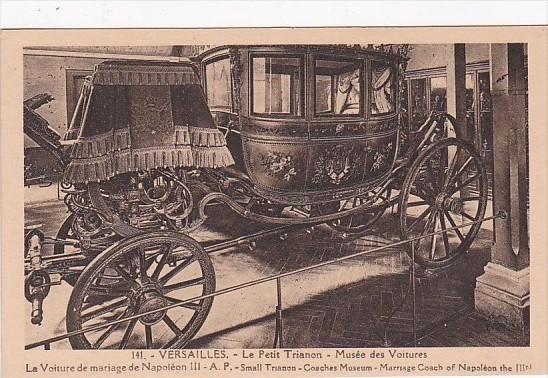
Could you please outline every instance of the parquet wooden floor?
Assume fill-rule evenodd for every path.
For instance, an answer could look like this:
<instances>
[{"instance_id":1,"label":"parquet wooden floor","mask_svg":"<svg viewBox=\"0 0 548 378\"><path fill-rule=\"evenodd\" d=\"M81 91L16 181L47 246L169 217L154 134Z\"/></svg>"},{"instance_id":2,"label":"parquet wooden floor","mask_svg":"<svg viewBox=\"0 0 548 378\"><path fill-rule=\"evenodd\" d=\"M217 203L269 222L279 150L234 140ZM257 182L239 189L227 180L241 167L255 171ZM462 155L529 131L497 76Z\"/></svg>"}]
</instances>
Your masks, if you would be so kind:
<instances>
[{"instance_id":1,"label":"parquet wooden floor","mask_svg":"<svg viewBox=\"0 0 548 378\"><path fill-rule=\"evenodd\" d=\"M282 294L298 285L299 290L314 293L303 302L283 308L283 332L284 346L293 348L340 347L391 347L413 346L413 297L410 285L409 258L402 248L391 248L383 251L330 265L311 271L304 284L298 280L283 279ZM529 333L508 329L484 319L474 311L473 293L475 278L483 272L483 267L489 259L490 231L483 229L467 256L449 269L435 272L416 271L415 297L417 346L432 347L477 346L525 346L529 344ZM394 232L388 231L393 220L389 214L383 217L368 236L349 243L343 243L324 228L314 229L311 235L303 231L292 234L285 243L273 238L259 242L252 254L260 263L263 275L289 271L399 240ZM191 347L232 347L259 348L272 347L275 325L273 314L196 340ZM324 291L316 290L314 278L321 280L340 272L339 278L361 268L364 278Z\"/></svg>"}]
</instances>

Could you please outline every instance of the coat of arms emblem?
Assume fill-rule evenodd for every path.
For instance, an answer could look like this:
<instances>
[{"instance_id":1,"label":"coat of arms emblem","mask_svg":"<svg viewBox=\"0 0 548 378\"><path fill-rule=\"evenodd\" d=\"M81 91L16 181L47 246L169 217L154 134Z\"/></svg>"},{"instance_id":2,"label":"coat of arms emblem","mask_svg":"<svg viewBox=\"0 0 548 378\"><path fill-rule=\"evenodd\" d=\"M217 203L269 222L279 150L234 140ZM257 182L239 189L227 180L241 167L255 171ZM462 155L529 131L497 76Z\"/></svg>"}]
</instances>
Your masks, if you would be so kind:
<instances>
[{"instance_id":1,"label":"coat of arms emblem","mask_svg":"<svg viewBox=\"0 0 548 378\"><path fill-rule=\"evenodd\" d=\"M313 184L326 184L339 185L355 178L361 178L360 172L363 173L358 167L362 164L359 163L362 161L360 153L353 147L349 148L345 145L340 144L326 150L322 155L319 155L314 165L314 174L312 180Z\"/></svg>"}]
</instances>

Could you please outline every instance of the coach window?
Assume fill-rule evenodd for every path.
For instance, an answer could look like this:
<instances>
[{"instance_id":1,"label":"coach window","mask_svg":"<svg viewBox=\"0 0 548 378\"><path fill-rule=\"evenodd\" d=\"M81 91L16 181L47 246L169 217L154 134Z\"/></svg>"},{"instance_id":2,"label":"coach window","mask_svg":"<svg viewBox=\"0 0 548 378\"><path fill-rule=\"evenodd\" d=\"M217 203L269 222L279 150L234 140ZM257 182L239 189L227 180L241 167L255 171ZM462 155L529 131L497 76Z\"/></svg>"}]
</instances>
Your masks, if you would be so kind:
<instances>
[{"instance_id":1,"label":"coach window","mask_svg":"<svg viewBox=\"0 0 548 378\"><path fill-rule=\"evenodd\" d=\"M229 58L227 57L206 64L205 69L207 98L210 108L217 109L231 110L231 87L230 64Z\"/></svg>"},{"instance_id":2,"label":"coach window","mask_svg":"<svg viewBox=\"0 0 548 378\"><path fill-rule=\"evenodd\" d=\"M303 59L299 57L275 56L254 56L251 61L252 69L252 113L262 115L302 116Z\"/></svg>"},{"instance_id":3,"label":"coach window","mask_svg":"<svg viewBox=\"0 0 548 378\"><path fill-rule=\"evenodd\" d=\"M362 83L362 61L350 60L341 60L317 59L314 66L315 78L315 114L320 116L324 115L337 116L350 116L362 114L362 98L363 94Z\"/></svg>"}]
</instances>

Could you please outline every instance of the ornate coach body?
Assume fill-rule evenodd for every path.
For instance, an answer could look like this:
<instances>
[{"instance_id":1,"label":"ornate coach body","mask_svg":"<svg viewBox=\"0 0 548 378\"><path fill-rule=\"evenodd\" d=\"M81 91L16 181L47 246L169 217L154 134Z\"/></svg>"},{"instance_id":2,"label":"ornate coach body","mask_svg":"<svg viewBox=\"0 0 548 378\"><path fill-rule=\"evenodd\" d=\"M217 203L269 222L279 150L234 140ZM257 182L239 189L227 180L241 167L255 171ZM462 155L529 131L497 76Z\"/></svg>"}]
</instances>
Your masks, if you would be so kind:
<instances>
[{"instance_id":1,"label":"ornate coach body","mask_svg":"<svg viewBox=\"0 0 548 378\"><path fill-rule=\"evenodd\" d=\"M31 322L38 325L42 320L42 304L56 278L74 286L67 306L66 319L67 336L73 349L179 348L186 346L207 318L215 294L215 272L208 253L235 246L296 228L326 224L335 236L350 240L370 232L370 227L387 209L397 207L400 235L412 260L429 269L447 266L468 250L481 225L487 202L487 176L480 156L470 143L449 136L448 124L455 124L450 114L433 113L400 151L398 85L401 57L379 49L333 46L234 46L213 48L190 62L106 62L99 64L83 88L67 136L63 142L35 110L54 98L44 93L24 101L24 132L52 154L64 171L63 189L69 214L54 237L47 237L37 228L28 229L25 238L25 297L32 303ZM204 247L190 236L222 203L251 222L282 225ZM53 244L53 256L42 254L43 244ZM59 336L26 347L46 346Z\"/></svg>"},{"instance_id":2,"label":"ornate coach body","mask_svg":"<svg viewBox=\"0 0 548 378\"><path fill-rule=\"evenodd\" d=\"M203 82L210 108L220 127L224 129L239 170L246 172L259 194L273 201L294 204L306 204L331 201L364 193L387 178L393 165L398 145L398 71L400 60L398 56L364 49L318 46L252 46L215 48L200 55Z\"/></svg>"}]
</instances>

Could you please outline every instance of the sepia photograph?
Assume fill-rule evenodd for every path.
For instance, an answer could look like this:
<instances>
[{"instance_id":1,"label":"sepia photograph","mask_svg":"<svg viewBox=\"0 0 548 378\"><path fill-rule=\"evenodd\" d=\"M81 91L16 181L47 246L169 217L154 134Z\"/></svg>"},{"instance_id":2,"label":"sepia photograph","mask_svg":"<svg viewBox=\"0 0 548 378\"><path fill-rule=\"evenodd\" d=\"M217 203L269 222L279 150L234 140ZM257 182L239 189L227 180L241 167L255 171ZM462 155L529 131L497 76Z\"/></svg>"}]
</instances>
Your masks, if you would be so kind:
<instances>
[{"instance_id":1,"label":"sepia photograph","mask_svg":"<svg viewBox=\"0 0 548 378\"><path fill-rule=\"evenodd\" d=\"M1 373L7 377L289 377L530 375L548 373L547 281L548 203L547 100L548 27L543 26L329 27L165 28L2 29L0 142L1 250ZM62 12L45 6L43 12Z\"/></svg>"},{"instance_id":2,"label":"sepia photograph","mask_svg":"<svg viewBox=\"0 0 548 378\"><path fill-rule=\"evenodd\" d=\"M213 349L302 348L303 358L311 358L305 348L486 347L526 347L530 345L528 75L528 43L374 44L356 40L354 44L234 44L127 46L27 46L23 47L24 189L25 349Z\"/></svg>"}]
</instances>

